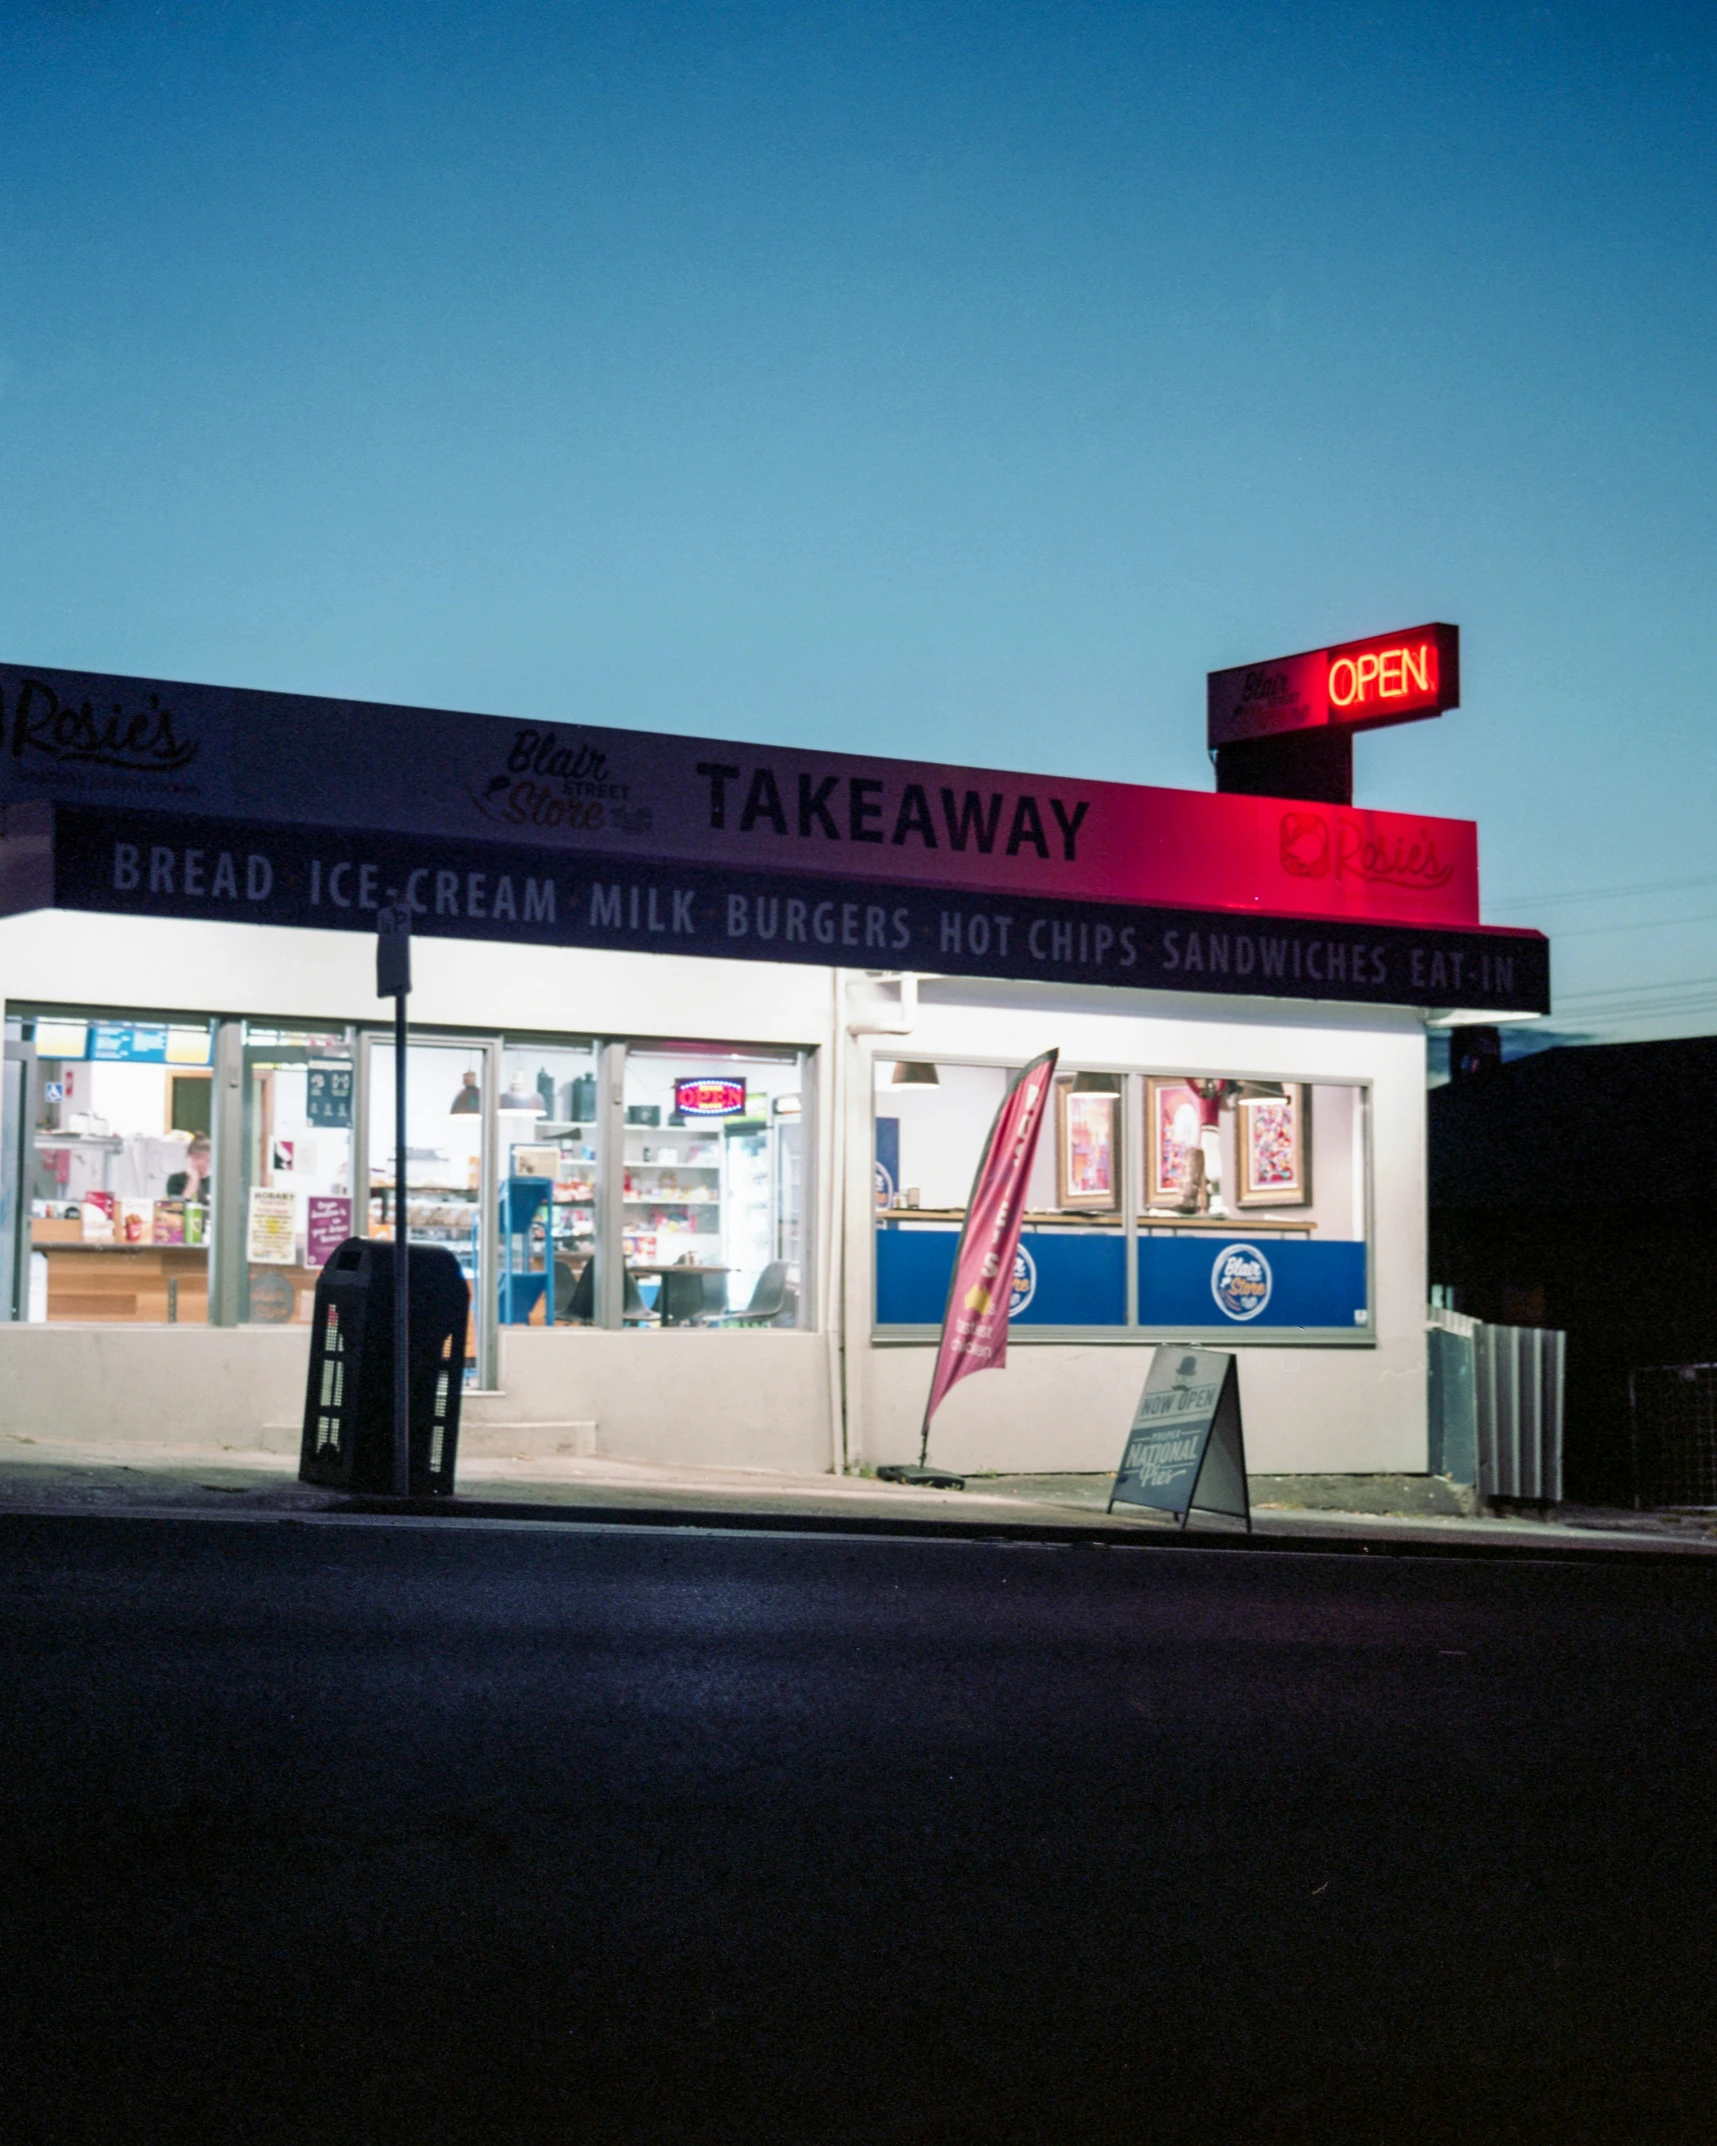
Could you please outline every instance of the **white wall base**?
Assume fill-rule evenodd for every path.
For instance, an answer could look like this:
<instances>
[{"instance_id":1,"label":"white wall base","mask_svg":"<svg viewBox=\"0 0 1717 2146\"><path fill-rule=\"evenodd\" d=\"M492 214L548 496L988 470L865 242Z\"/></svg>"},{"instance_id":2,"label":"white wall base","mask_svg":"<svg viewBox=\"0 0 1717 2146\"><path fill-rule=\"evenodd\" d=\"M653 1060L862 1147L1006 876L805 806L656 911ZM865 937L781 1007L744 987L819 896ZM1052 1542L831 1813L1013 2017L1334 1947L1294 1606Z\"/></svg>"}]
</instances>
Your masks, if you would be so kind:
<instances>
[{"instance_id":1,"label":"white wall base","mask_svg":"<svg viewBox=\"0 0 1717 2146\"><path fill-rule=\"evenodd\" d=\"M474 1453L579 1456L593 1453L670 1464L824 1473L832 1466L827 1345L822 1335L742 1330L624 1333L578 1330L502 1329L502 1392L467 1396L462 1411L461 1448ZM0 1325L0 1430L44 1439L297 1452L308 1359L308 1328L66 1325Z\"/></svg>"},{"instance_id":2,"label":"white wall base","mask_svg":"<svg viewBox=\"0 0 1717 2146\"><path fill-rule=\"evenodd\" d=\"M146 1326L0 1324L0 1430L41 1438L296 1452L307 1372L308 1327L218 1329L204 1325Z\"/></svg>"},{"instance_id":3,"label":"white wall base","mask_svg":"<svg viewBox=\"0 0 1717 2146\"><path fill-rule=\"evenodd\" d=\"M1256 1473L1420 1473L1427 1467L1424 1338L1354 1350L1237 1348L1248 1469ZM1155 1344L1129 1346L1015 1345L1003 1369L976 1374L958 1385L939 1410L932 1428L931 1451L936 1462L961 1472L1110 1472L1118 1465ZM852 1461L871 1465L917 1459L919 1427L934 1360L933 1346L869 1348L857 1360L865 1386L862 1416L869 1437Z\"/></svg>"},{"instance_id":4,"label":"white wall base","mask_svg":"<svg viewBox=\"0 0 1717 2146\"><path fill-rule=\"evenodd\" d=\"M827 1336L783 1331L677 1329L637 1333L516 1328L501 1330L501 1378L507 1412L527 1422L574 1415L595 1420L597 1449L605 1456L699 1467L735 1467L802 1473L828 1473L832 1464Z\"/></svg>"}]
</instances>

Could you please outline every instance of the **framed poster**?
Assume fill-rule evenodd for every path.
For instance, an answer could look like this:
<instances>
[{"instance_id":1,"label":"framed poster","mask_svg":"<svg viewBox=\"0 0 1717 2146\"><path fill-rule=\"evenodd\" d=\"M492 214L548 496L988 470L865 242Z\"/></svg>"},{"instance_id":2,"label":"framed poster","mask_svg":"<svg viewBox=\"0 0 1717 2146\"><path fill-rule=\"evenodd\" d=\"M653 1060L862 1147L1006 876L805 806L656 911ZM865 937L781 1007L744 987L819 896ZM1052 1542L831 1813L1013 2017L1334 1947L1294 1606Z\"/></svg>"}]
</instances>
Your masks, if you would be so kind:
<instances>
[{"instance_id":1,"label":"framed poster","mask_svg":"<svg viewBox=\"0 0 1717 2146\"><path fill-rule=\"evenodd\" d=\"M1150 1208L1170 1207L1180 1200L1189 1155L1199 1153L1202 1116L1199 1100L1188 1080L1153 1076L1146 1079L1146 1205Z\"/></svg>"},{"instance_id":2,"label":"framed poster","mask_svg":"<svg viewBox=\"0 0 1717 2146\"><path fill-rule=\"evenodd\" d=\"M1056 1205L1061 1211L1115 1211L1119 1209L1118 1095L1112 1092L1079 1092L1070 1078L1056 1081Z\"/></svg>"},{"instance_id":3,"label":"framed poster","mask_svg":"<svg viewBox=\"0 0 1717 2146\"><path fill-rule=\"evenodd\" d=\"M1238 1205L1245 1207L1305 1205L1311 1200L1310 1093L1302 1083L1284 1083L1284 1096L1240 1101L1236 1106L1236 1143L1238 1159Z\"/></svg>"}]
</instances>

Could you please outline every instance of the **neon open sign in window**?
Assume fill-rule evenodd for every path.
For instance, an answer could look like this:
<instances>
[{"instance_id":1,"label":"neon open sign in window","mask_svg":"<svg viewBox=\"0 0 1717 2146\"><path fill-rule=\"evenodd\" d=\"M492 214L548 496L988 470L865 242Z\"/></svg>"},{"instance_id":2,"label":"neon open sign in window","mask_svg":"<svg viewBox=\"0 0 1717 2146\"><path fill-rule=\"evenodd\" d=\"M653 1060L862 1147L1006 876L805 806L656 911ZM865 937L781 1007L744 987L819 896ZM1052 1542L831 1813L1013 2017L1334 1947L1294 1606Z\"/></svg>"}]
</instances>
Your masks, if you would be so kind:
<instances>
[{"instance_id":1,"label":"neon open sign in window","mask_svg":"<svg viewBox=\"0 0 1717 2146\"><path fill-rule=\"evenodd\" d=\"M683 1079L675 1082L675 1111L683 1117L727 1117L743 1115L747 1107L747 1082L743 1079L716 1077Z\"/></svg>"},{"instance_id":2,"label":"neon open sign in window","mask_svg":"<svg viewBox=\"0 0 1717 2146\"><path fill-rule=\"evenodd\" d=\"M1435 624L1210 674L1208 682L1208 740L1212 748L1313 727L1370 728L1433 716L1459 704L1459 632L1453 625Z\"/></svg>"}]
</instances>

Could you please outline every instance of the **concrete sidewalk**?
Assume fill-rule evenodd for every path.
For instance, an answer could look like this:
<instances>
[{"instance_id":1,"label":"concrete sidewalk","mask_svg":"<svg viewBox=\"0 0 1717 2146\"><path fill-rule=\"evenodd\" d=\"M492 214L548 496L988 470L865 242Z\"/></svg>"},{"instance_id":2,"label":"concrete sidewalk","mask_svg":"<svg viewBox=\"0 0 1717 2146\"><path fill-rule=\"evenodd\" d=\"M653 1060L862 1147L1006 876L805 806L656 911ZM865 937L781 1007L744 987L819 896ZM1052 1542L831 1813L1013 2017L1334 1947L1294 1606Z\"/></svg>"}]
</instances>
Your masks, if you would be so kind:
<instances>
[{"instance_id":1,"label":"concrete sidewalk","mask_svg":"<svg viewBox=\"0 0 1717 2146\"><path fill-rule=\"evenodd\" d=\"M794 1476L765 1471L678 1468L601 1456L477 1455L460 1460L458 1496L433 1508L451 1518L660 1516L743 1526L752 1518L777 1526L796 1517L823 1528L846 1519L870 1531L893 1520L922 1527L1078 1530L1125 1536L1165 1533L1171 1524L1125 1507L1107 1515L1108 1475L973 1477L964 1492L911 1489L864 1477ZM124 1443L73 1443L0 1432L0 1512L208 1512L331 1515L377 1506L297 1482L295 1456L285 1453ZM1357 1513L1258 1504L1252 1517L1260 1538L1353 1545L1364 1542L1567 1551L1581 1547L1717 1553L1717 1512L1650 1514L1562 1510L1552 1519ZM1209 1531L1237 1532L1214 1520Z\"/></svg>"}]
</instances>

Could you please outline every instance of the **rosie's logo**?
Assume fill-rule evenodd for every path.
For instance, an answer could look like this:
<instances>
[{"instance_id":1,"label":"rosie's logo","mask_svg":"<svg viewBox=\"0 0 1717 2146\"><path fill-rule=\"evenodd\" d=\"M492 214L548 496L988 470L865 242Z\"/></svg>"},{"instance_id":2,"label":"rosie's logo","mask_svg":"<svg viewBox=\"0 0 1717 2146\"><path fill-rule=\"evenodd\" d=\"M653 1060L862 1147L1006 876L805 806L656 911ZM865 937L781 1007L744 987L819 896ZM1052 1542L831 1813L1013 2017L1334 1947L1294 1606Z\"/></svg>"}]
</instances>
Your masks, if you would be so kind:
<instances>
[{"instance_id":1,"label":"rosie's logo","mask_svg":"<svg viewBox=\"0 0 1717 2146\"><path fill-rule=\"evenodd\" d=\"M1284 870L1295 877L1320 878L1327 876L1330 868L1330 839L1328 822L1320 815L1289 811L1283 815L1280 825L1280 855Z\"/></svg>"},{"instance_id":2,"label":"rosie's logo","mask_svg":"<svg viewBox=\"0 0 1717 2146\"><path fill-rule=\"evenodd\" d=\"M62 704L52 689L40 680L26 679L20 686L5 737L12 759L32 766L37 760L139 773L173 773L185 769L196 759L201 745L174 727L183 720L162 705L158 694L149 694L147 709L128 712L120 702L99 713L87 700L78 705Z\"/></svg>"},{"instance_id":3,"label":"rosie's logo","mask_svg":"<svg viewBox=\"0 0 1717 2146\"><path fill-rule=\"evenodd\" d=\"M1414 837L1400 834L1385 838L1370 835L1358 819L1336 819L1333 829L1324 815L1294 811L1282 814L1279 837L1281 864L1289 875L1304 878L1338 878L1426 891L1440 889L1453 877L1455 866L1441 858L1435 835L1422 828Z\"/></svg>"}]
</instances>

